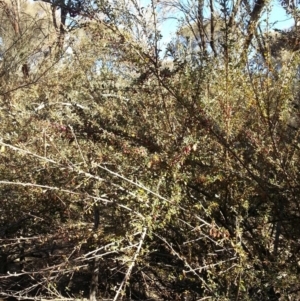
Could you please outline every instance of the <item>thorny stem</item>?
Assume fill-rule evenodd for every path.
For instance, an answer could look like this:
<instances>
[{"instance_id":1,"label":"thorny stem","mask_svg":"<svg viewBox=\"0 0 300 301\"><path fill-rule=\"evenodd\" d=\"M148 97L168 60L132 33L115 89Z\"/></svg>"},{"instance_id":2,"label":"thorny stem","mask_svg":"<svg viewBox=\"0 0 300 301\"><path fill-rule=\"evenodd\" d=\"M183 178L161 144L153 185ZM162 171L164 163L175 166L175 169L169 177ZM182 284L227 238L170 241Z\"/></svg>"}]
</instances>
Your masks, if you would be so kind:
<instances>
[{"instance_id":1,"label":"thorny stem","mask_svg":"<svg viewBox=\"0 0 300 301\"><path fill-rule=\"evenodd\" d=\"M146 236L147 231L147 227L144 227L143 230L139 243L139 244L133 258L131 263L128 269L122 282L119 287L117 292L113 300L113 301L117 301L117 300L123 289L129 279L133 268L141 250L144 240Z\"/></svg>"}]
</instances>

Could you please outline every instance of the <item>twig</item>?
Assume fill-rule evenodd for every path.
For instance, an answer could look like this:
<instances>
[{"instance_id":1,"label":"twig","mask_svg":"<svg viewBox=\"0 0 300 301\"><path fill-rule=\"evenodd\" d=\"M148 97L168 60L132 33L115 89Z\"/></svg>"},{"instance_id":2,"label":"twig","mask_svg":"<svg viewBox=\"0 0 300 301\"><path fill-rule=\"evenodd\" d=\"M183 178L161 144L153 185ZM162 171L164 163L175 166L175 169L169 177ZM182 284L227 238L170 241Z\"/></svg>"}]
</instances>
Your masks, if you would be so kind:
<instances>
[{"instance_id":1,"label":"twig","mask_svg":"<svg viewBox=\"0 0 300 301\"><path fill-rule=\"evenodd\" d=\"M86 193L80 193L69 190L54 186L43 185L31 183L17 182L8 181L4 180L0 180L0 184L11 185L21 186L26 187L32 187L50 190L54 190L63 192L79 196L85 195L86 197ZM106 202L104 203L113 202L101 197L99 197L88 195L88 198L95 199L93 200L100 201Z\"/></svg>"},{"instance_id":2,"label":"twig","mask_svg":"<svg viewBox=\"0 0 300 301\"><path fill-rule=\"evenodd\" d=\"M121 284L120 285L116 294L113 300L113 301L117 301L118 298L121 293L123 288L126 284L130 277L131 273L142 247L142 245L146 236L147 228L148 227L144 227L143 230L140 240L139 244L136 251L132 261Z\"/></svg>"},{"instance_id":3,"label":"twig","mask_svg":"<svg viewBox=\"0 0 300 301\"><path fill-rule=\"evenodd\" d=\"M75 140L76 144L81 156L83 161L85 165L87 165L86 161L84 157L79 144L78 145L78 141L73 129L74 128L70 125L67 126L70 128L70 129Z\"/></svg>"},{"instance_id":4,"label":"twig","mask_svg":"<svg viewBox=\"0 0 300 301\"><path fill-rule=\"evenodd\" d=\"M163 241L170 249L173 255L174 255L181 260L184 264L184 265L190 270L184 273L191 272L197 277L198 277L208 291L212 292L212 290L203 278L197 273L196 273L195 269L192 268L184 257L183 257L177 252L174 249L166 239L155 233L152 234L157 237Z\"/></svg>"}]
</instances>

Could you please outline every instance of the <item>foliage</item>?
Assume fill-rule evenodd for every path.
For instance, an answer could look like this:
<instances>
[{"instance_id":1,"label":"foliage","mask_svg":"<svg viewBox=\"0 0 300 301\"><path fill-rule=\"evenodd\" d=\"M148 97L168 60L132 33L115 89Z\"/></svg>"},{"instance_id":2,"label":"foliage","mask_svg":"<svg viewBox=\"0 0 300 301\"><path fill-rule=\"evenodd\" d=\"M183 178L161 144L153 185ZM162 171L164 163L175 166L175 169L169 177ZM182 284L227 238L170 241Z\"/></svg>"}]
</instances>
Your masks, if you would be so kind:
<instances>
[{"instance_id":1,"label":"foliage","mask_svg":"<svg viewBox=\"0 0 300 301\"><path fill-rule=\"evenodd\" d=\"M210 10L208 21L203 17L204 7L200 2L153 2L143 7L133 0L127 3L121 1L71 2L1 2L1 46L0 203L0 296L24 299L61 299L88 298L92 301L100 298L150 300L275 300L296 299L299 291L299 174L299 53L290 44L281 47L289 56L271 51L282 38L271 40L268 32L259 32L260 15L267 6L265 1L234 3L223 1L208 3ZM169 15L176 15L176 11L185 19L179 20L177 34L163 50L160 27ZM293 39L298 36L296 27L291 30Z\"/></svg>"}]
</instances>

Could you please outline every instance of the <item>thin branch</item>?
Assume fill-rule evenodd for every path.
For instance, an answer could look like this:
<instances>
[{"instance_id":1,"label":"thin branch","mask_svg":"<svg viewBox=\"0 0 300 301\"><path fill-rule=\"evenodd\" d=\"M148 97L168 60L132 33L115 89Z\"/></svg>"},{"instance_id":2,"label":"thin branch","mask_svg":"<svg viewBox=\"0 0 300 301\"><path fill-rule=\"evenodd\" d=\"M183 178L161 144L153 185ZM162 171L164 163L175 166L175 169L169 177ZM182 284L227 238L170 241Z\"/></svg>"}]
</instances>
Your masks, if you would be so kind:
<instances>
[{"instance_id":1,"label":"thin branch","mask_svg":"<svg viewBox=\"0 0 300 301\"><path fill-rule=\"evenodd\" d=\"M244 43L243 50L244 48L245 57L246 57L249 47L255 33L258 21L263 10L266 6L268 3L268 1L266 0L257 0L255 3L254 7L250 14L250 19L247 31L247 35Z\"/></svg>"},{"instance_id":2,"label":"thin branch","mask_svg":"<svg viewBox=\"0 0 300 301\"><path fill-rule=\"evenodd\" d=\"M19 182L15 182L3 180L0 180L0 184L7 185L13 185L27 187L32 187L44 189L49 190L59 191L75 195L80 196L86 196L86 193L80 193L65 189L58 187L45 185L41 185L32 183ZM112 201L110 201L101 197L99 197L88 195L88 197L97 201L99 201L99 200L106 203L112 203Z\"/></svg>"},{"instance_id":3,"label":"thin branch","mask_svg":"<svg viewBox=\"0 0 300 301\"><path fill-rule=\"evenodd\" d=\"M188 272L184 271L185 273L190 272L194 274L203 284L208 291L213 292L209 285L206 282L198 273L196 273L195 269L191 267L191 266L184 257L183 257L177 252L174 249L171 245L166 239L155 233L152 234L157 237L161 240L168 246L172 253L174 255L184 263L185 267L186 267L190 270L186 271Z\"/></svg>"},{"instance_id":4,"label":"thin branch","mask_svg":"<svg viewBox=\"0 0 300 301\"><path fill-rule=\"evenodd\" d=\"M86 167L87 165L86 161L81 150L81 148L78 142L77 138L75 134L72 126L70 125L67 126L70 128L70 129L73 136L75 140L76 145L80 154L84 164L85 164Z\"/></svg>"},{"instance_id":5,"label":"thin branch","mask_svg":"<svg viewBox=\"0 0 300 301\"><path fill-rule=\"evenodd\" d=\"M129 279L133 268L138 257L140 253L144 240L146 236L147 231L147 227L144 227L143 230L139 243L139 244L135 253L132 261L128 269L122 282L119 287L117 292L113 300L113 301L117 301L118 298L122 291L124 286L125 286Z\"/></svg>"}]
</instances>

